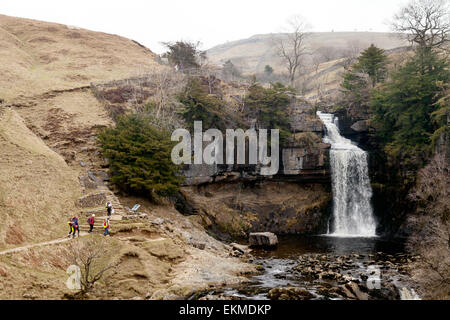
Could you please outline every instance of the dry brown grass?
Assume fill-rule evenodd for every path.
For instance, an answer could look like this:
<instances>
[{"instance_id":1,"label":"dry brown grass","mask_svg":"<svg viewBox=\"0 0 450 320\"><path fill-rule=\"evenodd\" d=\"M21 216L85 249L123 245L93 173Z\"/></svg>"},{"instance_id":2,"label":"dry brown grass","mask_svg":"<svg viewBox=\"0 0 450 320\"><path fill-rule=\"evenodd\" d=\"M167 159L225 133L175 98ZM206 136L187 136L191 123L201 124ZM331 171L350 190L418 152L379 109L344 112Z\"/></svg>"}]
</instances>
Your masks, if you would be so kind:
<instances>
[{"instance_id":1,"label":"dry brown grass","mask_svg":"<svg viewBox=\"0 0 450 320\"><path fill-rule=\"evenodd\" d=\"M81 29L74 29L64 25L0 15L0 75L0 97L7 100L11 100L19 95L29 96L55 89L66 89L88 85L92 82L109 80L126 77L136 74L139 70L157 66L154 53L129 39L114 35Z\"/></svg>"},{"instance_id":2,"label":"dry brown grass","mask_svg":"<svg viewBox=\"0 0 450 320\"><path fill-rule=\"evenodd\" d=\"M208 50L208 56L214 64L222 65L226 61L231 59L235 65L239 66L245 74L250 74L263 72L265 65L269 65L273 67L276 72L285 72L276 53L273 43L272 37L278 38L282 35L278 34L271 35L266 34L262 35L256 35L247 39L239 40L216 46ZM392 34L386 33L358 32L321 32L317 33L313 33L307 38L306 43L309 52L313 52L323 46L331 47L340 50L348 48L352 44L356 43L363 49L367 47L372 43L384 49L390 49L406 45L406 42Z\"/></svg>"},{"instance_id":3,"label":"dry brown grass","mask_svg":"<svg viewBox=\"0 0 450 320\"><path fill-rule=\"evenodd\" d=\"M74 212L74 202L79 195L80 189L75 172L71 170L60 156L51 150L35 135L27 128L21 118L14 110L6 109L0 120L0 186L0 209L2 213L2 222L0 226L0 248L4 248L8 244L18 245L24 242L35 242L52 239L57 235L65 234L65 228L62 228L68 215Z\"/></svg>"},{"instance_id":4,"label":"dry brown grass","mask_svg":"<svg viewBox=\"0 0 450 320\"><path fill-rule=\"evenodd\" d=\"M0 250L62 237L67 234L67 218L80 213L74 206L83 191L78 178L86 176L86 171L98 168L103 162L98 155L95 137L97 128L111 125L112 121L104 105L96 99L88 85L92 82L100 82L130 77L161 68L154 62L154 54L130 40L113 35L72 28L62 25L4 16L0 16L0 96L11 108L0 108ZM226 255L226 247L206 234L199 225L193 226L190 221L172 208L147 206L144 199L131 199L128 207L140 202L143 212L173 221L160 227L147 225L134 228L136 222L113 223L112 236L108 242L114 251L114 258L123 259L115 274L101 283L90 298L143 298L167 287L171 283L173 267L194 251L183 236L188 232L204 242L215 244L210 250L212 258ZM10 255L0 255L0 299L61 299L67 291L64 283L67 278L66 269L71 262L67 243L24 250ZM237 260L233 260L233 267L250 267ZM188 278L182 287L193 288ZM228 258L224 257L223 269L227 267ZM229 277L234 279L234 273L230 271Z\"/></svg>"}]
</instances>

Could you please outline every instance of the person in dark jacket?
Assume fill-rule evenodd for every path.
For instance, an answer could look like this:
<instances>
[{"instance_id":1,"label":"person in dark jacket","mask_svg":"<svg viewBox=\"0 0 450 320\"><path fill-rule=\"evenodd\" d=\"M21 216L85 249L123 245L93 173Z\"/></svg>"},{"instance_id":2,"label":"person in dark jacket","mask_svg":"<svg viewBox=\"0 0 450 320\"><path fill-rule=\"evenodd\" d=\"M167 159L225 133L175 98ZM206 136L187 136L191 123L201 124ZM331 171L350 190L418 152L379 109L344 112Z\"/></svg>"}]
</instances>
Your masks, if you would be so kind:
<instances>
[{"instance_id":1,"label":"person in dark jacket","mask_svg":"<svg viewBox=\"0 0 450 320\"><path fill-rule=\"evenodd\" d=\"M107 213L108 218L110 216L111 216L112 209L112 205L111 202L108 201L106 205Z\"/></svg>"},{"instance_id":2,"label":"person in dark jacket","mask_svg":"<svg viewBox=\"0 0 450 320\"><path fill-rule=\"evenodd\" d=\"M88 232L91 233L92 233L95 221L95 214L92 214L92 216L88 218L88 223L90 228Z\"/></svg>"},{"instance_id":3,"label":"person in dark jacket","mask_svg":"<svg viewBox=\"0 0 450 320\"><path fill-rule=\"evenodd\" d=\"M80 235L80 230L78 220L77 216L76 218L75 216L72 220L73 234L73 238L75 238L75 233L77 232L78 234L78 238Z\"/></svg>"}]
</instances>

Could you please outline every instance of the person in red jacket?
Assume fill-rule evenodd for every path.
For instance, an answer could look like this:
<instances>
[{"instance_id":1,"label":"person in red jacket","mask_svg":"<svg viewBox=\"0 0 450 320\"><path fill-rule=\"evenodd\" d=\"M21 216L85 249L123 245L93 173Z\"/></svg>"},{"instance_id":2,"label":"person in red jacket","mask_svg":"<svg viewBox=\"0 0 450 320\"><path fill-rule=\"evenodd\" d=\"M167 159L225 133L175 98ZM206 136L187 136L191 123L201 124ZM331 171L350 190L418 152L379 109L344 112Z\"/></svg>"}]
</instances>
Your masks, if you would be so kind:
<instances>
[{"instance_id":1,"label":"person in red jacket","mask_svg":"<svg viewBox=\"0 0 450 320\"><path fill-rule=\"evenodd\" d=\"M110 219L108 216L104 221L103 226L105 231L104 232L104 236L105 236L109 235L110 221L109 223Z\"/></svg>"},{"instance_id":2,"label":"person in red jacket","mask_svg":"<svg viewBox=\"0 0 450 320\"><path fill-rule=\"evenodd\" d=\"M88 233L92 233L95 221L95 214L92 214L92 216L88 218L88 222L90 229L89 229Z\"/></svg>"}]
</instances>

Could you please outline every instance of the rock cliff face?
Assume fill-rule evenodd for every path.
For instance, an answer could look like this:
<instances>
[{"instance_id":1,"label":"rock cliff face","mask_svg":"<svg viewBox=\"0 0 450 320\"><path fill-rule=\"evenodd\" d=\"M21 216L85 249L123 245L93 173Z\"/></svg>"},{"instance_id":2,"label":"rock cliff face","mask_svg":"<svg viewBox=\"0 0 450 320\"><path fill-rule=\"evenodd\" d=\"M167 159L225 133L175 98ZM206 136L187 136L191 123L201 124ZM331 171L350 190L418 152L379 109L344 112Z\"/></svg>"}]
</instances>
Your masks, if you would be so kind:
<instances>
[{"instance_id":1,"label":"rock cliff face","mask_svg":"<svg viewBox=\"0 0 450 320\"><path fill-rule=\"evenodd\" d=\"M288 141L280 147L280 166L277 174L273 176L261 176L259 165L216 165L198 164L186 165L183 169L183 174L186 178L184 185L188 186L228 181L245 180L243 181L264 180L268 180L304 182L329 182L328 157L330 145L322 143L324 128L322 123L313 113L313 107L309 104L302 101L297 101L294 97L291 107L291 128L292 134Z\"/></svg>"},{"instance_id":2,"label":"rock cliff face","mask_svg":"<svg viewBox=\"0 0 450 320\"><path fill-rule=\"evenodd\" d=\"M234 182L205 184L200 186L193 186L183 187L181 192L185 201L190 204L190 208L182 213L196 215L195 219L222 239L239 238L245 238L251 232L269 231L278 234L311 234L324 233L330 212L331 194L327 186L319 183L301 183L266 181L262 180L257 182Z\"/></svg>"},{"instance_id":3,"label":"rock cliff face","mask_svg":"<svg viewBox=\"0 0 450 320\"><path fill-rule=\"evenodd\" d=\"M188 215L196 215L200 222L221 237L246 237L249 232L269 231L279 234L312 234L325 232L331 205L330 177L328 167L329 145L322 143L324 128L320 120L315 117L312 106L304 102L293 99L291 107L291 124L292 134L289 140L280 147L280 168L275 176L262 176L257 165L186 165L183 171L186 179L177 202L178 210Z\"/></svg>"}]
</instances>

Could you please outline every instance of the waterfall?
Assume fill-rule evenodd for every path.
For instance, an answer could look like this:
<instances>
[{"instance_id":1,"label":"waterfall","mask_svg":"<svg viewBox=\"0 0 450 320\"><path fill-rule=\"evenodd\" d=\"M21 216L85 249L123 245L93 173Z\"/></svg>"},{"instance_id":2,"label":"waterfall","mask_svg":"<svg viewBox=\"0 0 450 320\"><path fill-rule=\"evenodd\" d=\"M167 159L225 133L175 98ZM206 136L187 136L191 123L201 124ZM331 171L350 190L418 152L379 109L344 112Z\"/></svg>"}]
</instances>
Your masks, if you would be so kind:
<instances>
[{"instance_id":1,"label":"waterfall","mask_svg":"<svg viewBox=\"0 0 450 320\"><path fill-rule=\"evenodd\" d=\"M323 113L318 110L317 114L327 128L327 132L323 142L331 144L330 157L330 163L332 179L333 205L333 217L332 236L355 236L368 237L375 236L376 225L370 200L372 195L372 191L368 174L367 153L352 143L352 141L341 136L337 124L337 118L332 114Z\"/></svg>"}]
</instances>

